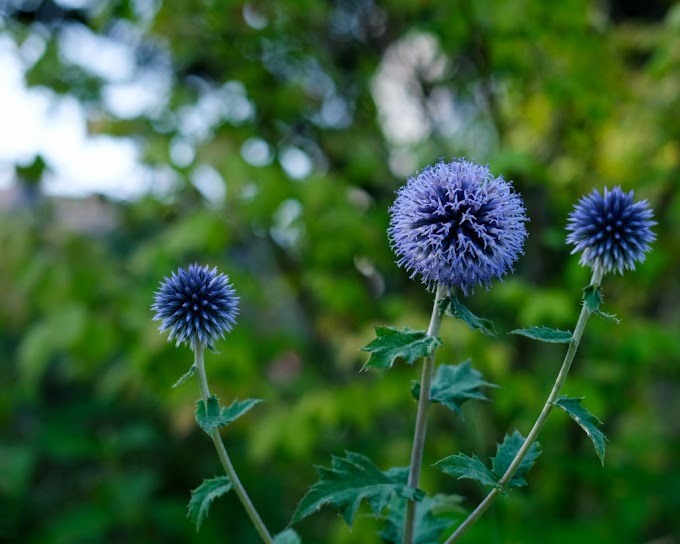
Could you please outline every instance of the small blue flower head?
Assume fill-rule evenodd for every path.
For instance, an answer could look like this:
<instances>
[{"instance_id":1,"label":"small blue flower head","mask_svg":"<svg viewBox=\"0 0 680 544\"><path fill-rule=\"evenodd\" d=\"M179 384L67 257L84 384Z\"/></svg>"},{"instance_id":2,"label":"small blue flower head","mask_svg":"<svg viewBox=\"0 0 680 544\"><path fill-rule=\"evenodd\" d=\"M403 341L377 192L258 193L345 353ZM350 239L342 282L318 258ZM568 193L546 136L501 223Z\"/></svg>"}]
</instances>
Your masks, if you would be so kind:
<instances>
[{"instance_id":1,"label":"small blue flower head","mask_svg":"<svg viewBox=\"0 0 680 544\"><path fill-rule=\"evenodd\" d=\"M650 249L649 245L656 237L650 227L657 223L651 220L653 214L646 200L633 202L634 191L625 194L619 186L610 191L605 187L603 196L594 189L592 193L581 198L570 215L566 230L571 231L567 238L567 242L575 246L571 254L581 252L580 265L594 267L598 264L604 273L617 271L622 275L624 269L635 269L635 261L645 261L645 255Z\"/></svg>"},{"instance_id":2,"label":"small blue flower head","mask_svg":"<svg viewBox=\"0 0 680 544\"><path fill-rule=\"evenodd\" d=\"M176 339L176 347L181 343L187 343L194 351L199 344L213 348L213 343L219 338L224 338L224 333L230 331L236 319L239 299L236 295L227 275L217 272L216 268L201 267L197 264L191 264L187 270L181 268L169 278L165 278L155 296L154 303L151 308L156 314L153 319L162 321L159 331L170 330L169 340Z\"/></svg>"},{"instance_id":3,"label":"small blue flower head","mask_svg":"<svg viewBox=\"0 0 680 544\"><path fill-rule=\"evenodd\" d=\"M397 191L397 198L390 210L391 218L388 233L391 245L398 257L397 264L411 272L411 278L419 275L430 290L437 284L460 288L466 295L471 294L477 284L489 288L492 277L500 278L510 271L522 251L527 234L524 223L528 221L521 198L502 177L494 177L488 168L459 158L448 164L441 161L434 166L428 166Z\"/></svg>"}]
</instances>

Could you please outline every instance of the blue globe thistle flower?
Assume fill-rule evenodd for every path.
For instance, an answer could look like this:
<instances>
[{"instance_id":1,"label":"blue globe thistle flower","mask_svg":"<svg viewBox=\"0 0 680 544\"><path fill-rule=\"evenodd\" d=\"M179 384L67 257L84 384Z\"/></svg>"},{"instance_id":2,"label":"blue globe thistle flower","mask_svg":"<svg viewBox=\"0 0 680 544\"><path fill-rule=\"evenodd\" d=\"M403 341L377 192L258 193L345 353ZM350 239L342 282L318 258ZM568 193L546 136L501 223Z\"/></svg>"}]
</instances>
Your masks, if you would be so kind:
<instances>
[{"instance_id":1,"label":"blue globe thistle flower","mask_svg":"<svg viewBox=\"0 0 680 544\"><path fill-rule=\"evenodd\" d=\"M390 209L391 217L388 233L391 245L398 257L397 264L411 272L410 278L420 275L430 290L437 284L460 288L466 295L471 294L477 284L489 287L492 277L500 278L513 269L513 265L522 253L527 234L524 224L528 220L520 196L512 191L512 185L501 177L494 177L488 168L460 158L450 163L440 162L434 166L428 166L397 191L397 198Z\"/></svg>"},{"instance_id":2,"label":"blue globe thistle flower","mask_svg":"<svg viewBox=\"0 0 680 544\"><path fill-rule=\"evenodd\" d=\"M622 275L624 269L635 269L635 261L644 262L646 252L650 250L649 244L657 237L649 228L657 223L651 220L653 214L646 200L633 202L634 191L626 193L618 186L610 191L605 187L603 196L594 189L592 193L581 198L570 215L566 230L571 231L567 238L567 242L575 245L572 254L581 252L580 265L593 267L598 264L604 273L617 271Z\"/></svg>"},{"instance_id":3,"label":"blue globe thistle flower","mask_svg":"<svg viewBox=\"0 0 680 544\"><path fill-rule=\"evenodd\" d=\"M159 331L171 330L168 340L176 339L176 347L181 343L187 343L193 351L200 344L213 348L213 343L219 338L224 338L224 333L230 331L236 320L239 298L235 293L227 275L217 272L216 268L201 267L197 264L191 264L187 270L181 268L169 278L165 278L155 296L155 301L151 308L156 314L153 319L162 321Z\"/></svg>"}]
</instances>

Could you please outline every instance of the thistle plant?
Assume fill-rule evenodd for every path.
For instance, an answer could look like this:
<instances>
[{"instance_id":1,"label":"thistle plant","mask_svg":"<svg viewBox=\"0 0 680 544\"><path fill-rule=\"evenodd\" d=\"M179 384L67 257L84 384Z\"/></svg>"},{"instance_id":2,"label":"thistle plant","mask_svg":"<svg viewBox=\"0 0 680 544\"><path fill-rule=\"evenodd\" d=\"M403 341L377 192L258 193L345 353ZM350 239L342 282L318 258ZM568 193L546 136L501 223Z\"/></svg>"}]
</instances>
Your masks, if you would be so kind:
<instances>
[{"instance_id":1,"label":"thistle plant","mask_svg":"<svg viewBox=\"0 0 680 544\"><path fill-rule=\"evenodd\" d=\"M205 480L192 494L187 513L199 529L208 512L210 503L216 498L230 491L234 490L257 531L264 542L270 544L275 542L260 517L238 477L221 437L219 428L230 423L251 409L260 400L254 399L233 403L228 407L221 406L216 396L210 394L204 363L205 347L214 350L214 343L230 331L236 320L239 300L227 275L217 272L217 268L201 267L197 264L191 264L187 270L181 268L165 279L156 293L152 308L156 313L153 319L161 321L160 331L170 330L169 340L176 339L176 346L186 344L194 351L194 361L189 370L174 386L184 383L196 372L198 378L201 397L196 406L196 421L212 440L226 475Z\"/></svg>"},{"instance_id":2,"label":"thistle plant","mask_svg":"<svg viewBox=\"0 0 680 544\"><path fill-rule=\"evenodd\" d=\"M513 478L529 469L538 452L536 440L554 406L558 406L580 425L593 442L597 455L604 466L606 438L598 427L599 420L581 405L582 398L572 398L559 395L566 380L588 320L592 313L609 320L619 321L614 317L599 310L602 301L601 282L604 274L613 271L623 272L623 268L634 269L635 263L644 261L651 242L656 238L650 228L655 224L647 201L633 202L633 190L626 194L618 186L611 191L605 188L603 196L594 189L590 195L583 197L569 217L567 242L575 246L571 254L581 252L580 264L592 268L590 284L584 289L582 308L573 334L545 328L535 328L512 331L542 341L568 343L568 349L555 382L542 410L527 437L501 475L495 470L495 475L500 476L492 490L447 540L445 544L457 542L469 528L488 509L499 494L512 485ZM437 463L444 472L462 477L471 477L469 473L462 472L456 459L448 458Z\"/></svg>"},{"instance_id":3,"label":"thistle plant","mask_svg":"<svg viewBox=\"0 0 680 544\"><path fill-rule=\"evenodd\" d=\"M390 214L388 240L396 255L396 264L423 283L425 292L434 299L428 330L382 326L376 327L376 338L361 349L369 354L363 369L388 370L400 361L412 366L422 359L421 378L410 391L417 402L411 454L409 465L381 470L365 455L347 450L344 456L332 457L331 467L317 466L319 480L313 484L297 506L290 524L296 523L327 505L336 508L351 528L361 502L366 499L374 516L383 520L382 541L394 544L456 543L502 493L526 485L529 471L541 453L537 438L554 406L561 408L588 434L603 465L607 440L599 427L600 421L582 405L582 397L560 396L591 314L613 321L618 319L600 310L603 300L601 285L604 274L632 269L644 260L654 239L652 213L647 201L635 202L633 192L625 193L618 187L582 197L569 217L567 241L580 256L580 264L593 269L590 283L583 291L581 312L573 332L538 326L509 331L536 341L566 344L567 352L544 406L526 437L516 430L504 436L489 466L477 457L457 452L438 461L433 466L450 477L471 479L492 489L461 523L441 514L458 508L456 499L440 494L427 494L419 486L427 434L428 410L437 404L460 416L463 404L470 400L487 400L487 391L494 387L467 359L457 364L436 363L441 323L447 316L457 318L482 335L497 336L494 324L470 311L461 300L509 274L523 252L528 220L521 197L502 176L494 176L488 168L459 158L449 163L442 161L419 172L398 190ZM246 413L259 401L252 398L223 408L208 389L203 352L230 331L238 314L238 299L226 275L192 264L188 270L180 269L162 283L152 306L161 331L170 330L169 340L188 345L194 352L194 363L178 384L197 374L201 393L196 409L196 421L212 439L226 475L207 480L192 493L188 511L198 530L213 500L233 488L262 540L267 543L300 544L299 535L290 527L272 538L239 480L222 441L219 429Z\"/></svg>"}]
</instances>

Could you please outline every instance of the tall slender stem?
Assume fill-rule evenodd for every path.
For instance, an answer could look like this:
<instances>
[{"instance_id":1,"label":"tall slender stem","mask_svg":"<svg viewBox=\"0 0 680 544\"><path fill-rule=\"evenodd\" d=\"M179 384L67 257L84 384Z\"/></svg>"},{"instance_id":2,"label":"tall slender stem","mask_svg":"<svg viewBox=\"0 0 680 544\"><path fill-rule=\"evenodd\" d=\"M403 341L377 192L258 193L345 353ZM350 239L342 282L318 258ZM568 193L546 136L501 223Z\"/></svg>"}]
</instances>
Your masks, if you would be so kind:
<instances>
[{"instance_id":1,"label":"tall slender stem","mask_svg":"<svg viewBox=\"0 0 680 544\"><path fill-rule=\"evenodd\" d=\"M434 371L435 351L425 359L423 365L419 398L408 479L408 485L415 488L419 485L420 475L426 434L427 420L427 412L431 403L430 394L432 379ZM442 320L442 313L439 307L440 302L444 296L446 289L443 285L438 285L436 291L430 323L427 332L427 336L436 337L439 333ZM416 503L410 499L407 503L404 528L403 544L412 544Z\"/></svg>"},{"instance_id":2,"label":"tall slender stem","mask_svg":"<svg viewBox=\"0 0 680 544\"><path fill-rule=\"evenodd\" d=\"M576 325L571 342L556 380L543 408L526 439L506 471L493 489L445 542L445 544L452 544L458 541L477 520L484 514L511 479L541 431L567 378L570 369L591 312L584 300L579 318ZM597 265L593 271L590 286L599 287L602 279L602 269Z\"/></svg>"},{"instance_id":3,"label":"tall slender stem","mask_svg":"<svg viewBox=\"0 0 680 544\"><path fill-rule=\"evenodd\" d=\"M210 434L221 463L236 493L262 540L267 544L274 544L274 541L245 490L235 470L224 445L218 429L214 429ZM204 346L200 344L194 348L195 366L197 371L199 382L199 386L204 403L206 403L210 395L205 369L204 360Z\"/></svg>"}]
</instances>

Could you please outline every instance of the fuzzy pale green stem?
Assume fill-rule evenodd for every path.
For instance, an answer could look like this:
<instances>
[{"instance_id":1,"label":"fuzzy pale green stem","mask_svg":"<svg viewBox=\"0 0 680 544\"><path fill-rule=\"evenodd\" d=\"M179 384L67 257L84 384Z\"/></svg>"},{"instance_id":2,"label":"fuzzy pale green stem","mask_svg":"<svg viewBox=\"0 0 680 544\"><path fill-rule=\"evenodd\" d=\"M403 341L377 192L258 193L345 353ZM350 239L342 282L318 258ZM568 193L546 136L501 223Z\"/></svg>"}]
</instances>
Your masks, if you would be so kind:
<instances>
[{"instance_id":1,"label":"fuzzy pale green stem","mask_svg":"<svg viewBox=\"0 0 680 544\"><path fill-rule=\"evenodd\" d=\"M447 540L444 544L455 544L467 531L486 511L510 481L532 445L536 440L546 421L548 416L554 405L566 380L591 312L584 300L578 321L573 334L573 340L570 344L556 380L549 396L545 403L543 408L526 439L506 471L500 479L495 487ZM595 266L590 285L596 287L600 286L603 273L601 267Z\"/></svg>"},{"instance_id":2,"label":"fuzzy pale green stem","mask_svg":"<svg viewBox=\"0 0 680 544\"><path fill-rule=\"evenodd\" d=\"M408 485L414 488L418 488L419 482L426 434L427 420L427 412L431 403L430 396L431 386L434 369L435 351L424 360L422 372L420 391L409 472ZM427 332L427 336L432 337L438 336L442 320L442 313L439 307L440 302L444 296L446 290L444 286L438 285L436 291L430 323ZM404 527L403 544L412 544L416 504L414 500L409 500L407 504Z\"/></svg>"},{"instance_id":3,"label":"fuzzy pale green stem","mask_svg":"<svg viewBox=\"0 0 680 544\"><path fill-rule=\"evenodd\" d=\"M222 440L218 429L214 429L210 434L221 463L236 493L262 540L267 544L274 544L274 541L245 490L232 464ZM194 350L195 364L199 381L199 385L202 398L207 407L207 401L210 395L205 369L204 360L204 345L198 344Z\"/></svg>"}]
</instances>

